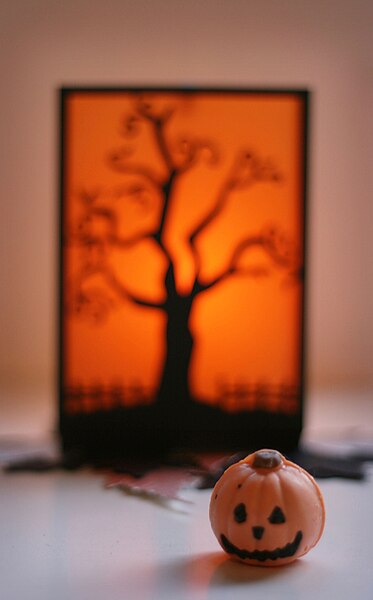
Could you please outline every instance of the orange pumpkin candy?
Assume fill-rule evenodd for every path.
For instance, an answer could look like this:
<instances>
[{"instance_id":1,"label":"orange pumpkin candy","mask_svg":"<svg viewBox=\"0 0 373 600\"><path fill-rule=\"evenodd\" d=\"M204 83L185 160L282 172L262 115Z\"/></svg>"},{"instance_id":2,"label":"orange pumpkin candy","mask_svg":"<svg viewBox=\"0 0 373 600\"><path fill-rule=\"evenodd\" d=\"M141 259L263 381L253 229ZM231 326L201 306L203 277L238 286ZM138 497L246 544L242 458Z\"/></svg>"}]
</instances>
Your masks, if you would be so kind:
<instances>
[{"instance_id":1,"label":"orange pumpkin candy","mask_svg":"<svg viewBox=\"0 0 373 600\"><path fill-rule=\"evenodd\" d=\"M282 565L291 562L307 553L319 541L324 527L325 517L325 510L321 491L312 476L299 466L289 461L275 450L264 449L251 454L226 470L215 486L210 500L210 519L212 528L220 544L228 554L248 564L268 566Z\"/></svg>"}]
</instances>

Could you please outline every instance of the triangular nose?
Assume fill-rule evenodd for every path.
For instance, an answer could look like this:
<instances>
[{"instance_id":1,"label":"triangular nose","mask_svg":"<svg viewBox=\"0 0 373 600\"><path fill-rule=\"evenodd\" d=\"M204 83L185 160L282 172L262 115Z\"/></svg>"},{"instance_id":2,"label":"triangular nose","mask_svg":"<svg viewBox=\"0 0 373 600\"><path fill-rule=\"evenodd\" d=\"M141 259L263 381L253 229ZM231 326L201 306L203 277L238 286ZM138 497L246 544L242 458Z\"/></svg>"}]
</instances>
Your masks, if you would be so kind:
<instances>
[{"instance_id":1,"label":"triangular nose","mask_svg":"<svg viewBox=\"0 0 373 600\"><path fill-rule=\"evenodd\" d=\"M260 526L253 526L252 529L253 535L255 539L259 540L262 538L264 531L264 527Z\"/></svg>"}]
</instances>

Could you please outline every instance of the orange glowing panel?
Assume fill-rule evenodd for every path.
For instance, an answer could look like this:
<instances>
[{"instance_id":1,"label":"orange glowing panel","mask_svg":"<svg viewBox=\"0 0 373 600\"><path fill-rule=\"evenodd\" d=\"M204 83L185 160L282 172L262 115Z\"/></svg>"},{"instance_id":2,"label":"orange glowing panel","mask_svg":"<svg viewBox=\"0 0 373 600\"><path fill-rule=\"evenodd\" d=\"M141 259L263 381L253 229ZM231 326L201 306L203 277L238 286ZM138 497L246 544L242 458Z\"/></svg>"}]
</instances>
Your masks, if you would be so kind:
<instances>
[{"instance_id":1,"label":"orange glowing panel","mask_svg":"<svg viewBox=\"0 0 373 600\"><path fill-rule=\"evenodd\" d=\"M60 398L61 432L67 444L110 445L110 439L122 448L137 445L140 434L144 444L188 445L208 439L239 446L251 431L272 443L277 433L296 440L301 427L304 270L304 211L306 180L307 91L118 89L62 89L61 200L61 257Z\"/></svg>"}]
</instances>

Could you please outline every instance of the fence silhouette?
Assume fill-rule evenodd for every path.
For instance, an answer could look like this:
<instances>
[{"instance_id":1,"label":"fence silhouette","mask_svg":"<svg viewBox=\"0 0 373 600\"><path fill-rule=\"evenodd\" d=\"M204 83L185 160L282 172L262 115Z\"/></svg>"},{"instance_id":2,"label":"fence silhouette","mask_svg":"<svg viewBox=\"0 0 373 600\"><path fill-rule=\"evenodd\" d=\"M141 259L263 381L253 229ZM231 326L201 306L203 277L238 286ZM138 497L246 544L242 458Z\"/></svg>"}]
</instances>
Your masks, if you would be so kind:
<instances>
[{"instance_id":1,"label":"fence silhouette","mask_svg":"<svg viewBox=\"0 0 373 600\"><path fill-rule=\"evenodd\" d=\"M262 411L275 413L294 414L299 410L300 402L300 388L294 385L284 384L275 385L263 383L250 384L246 383L237 383L218 382L216 389L216 397L207 401L200 399L203 404L231 413L243 411ZM127 386L113 385L104 386L98 385L80 385L65 387L63 391L63 409L67 414L92 413L100 411L109 411L121 408L130 408L150 405L156 403L156 390L152 388L147 388L137 384ZM175 398L175 408L177 403Z\"/></svg>"},{"instance_id":2,"label":"fence silhouette","mask_svg":"<svg viewBox=\"0 0 373 600\"><path fill-rule=\"evenodd\" d=\"M254 384L237 382L233 383L219 382L217 386L217 396L215 402L216 405L228 412L238 412L244 410L254 411L258 410L291 414L295 413L299 410L301 393L298 386L286 384L280 384L256 383Z\"/></svg>"},{"instance_id":3,"label":"fence silhouette","mask_svg":"<svg viewBox=\"0 0 373 600\"><path fill-rule=\"evenodd\" d=\"M152 404L155 397L155 391L149 388L145 388L140 385L135 384L128 386L103 386L99 385L85 386L81 385L65 387L63 391L63 404L65 412L69 414L86 413L90 413L98 411L108 411L120 408L127 408Z\"/></svg>"}]
</instances>

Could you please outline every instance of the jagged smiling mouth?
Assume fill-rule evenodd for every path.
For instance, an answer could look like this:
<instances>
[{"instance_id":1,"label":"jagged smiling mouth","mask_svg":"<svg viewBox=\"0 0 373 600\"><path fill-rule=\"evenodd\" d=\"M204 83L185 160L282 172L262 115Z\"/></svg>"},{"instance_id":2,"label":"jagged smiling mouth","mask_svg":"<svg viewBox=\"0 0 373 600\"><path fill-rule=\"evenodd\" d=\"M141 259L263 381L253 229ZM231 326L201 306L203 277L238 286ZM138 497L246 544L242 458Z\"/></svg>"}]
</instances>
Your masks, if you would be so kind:
<instances>
[{"instance_id":1,"label":"jagged smiling mouth","mask_svg":"<svg viewBox=\"0 0 373 600\"><path fill-rule=\"evenodd\" d=\"M238 548L223 534L221 534L221 542L227 553L235 555L242 559L251 559L263 562L267 560L276 560L280 558L286 558L294 556L299 546L302 539L302 532L298 531L293 540L293 541L280 548L277 548L273 550L258 550L258 549L251 551Z\"/></svg>"}]
</instances>

